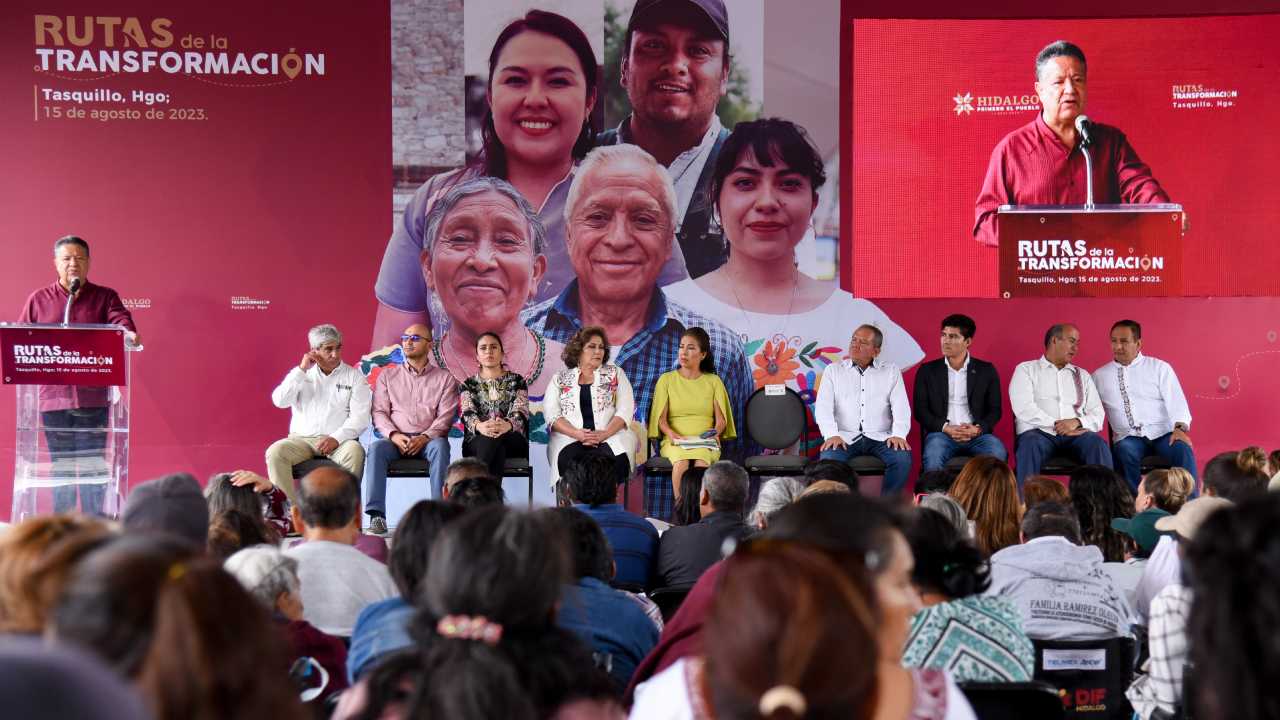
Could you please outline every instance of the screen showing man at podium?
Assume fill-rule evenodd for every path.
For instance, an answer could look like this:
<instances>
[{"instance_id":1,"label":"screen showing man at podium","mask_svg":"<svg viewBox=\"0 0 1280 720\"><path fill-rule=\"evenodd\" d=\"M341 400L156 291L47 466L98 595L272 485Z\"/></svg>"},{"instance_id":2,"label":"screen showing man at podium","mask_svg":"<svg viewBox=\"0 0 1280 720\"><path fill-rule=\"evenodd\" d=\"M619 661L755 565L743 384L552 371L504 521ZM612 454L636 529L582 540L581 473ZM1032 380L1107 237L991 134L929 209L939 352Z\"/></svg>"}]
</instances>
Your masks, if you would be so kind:
<instances>
[{"instance_id":1,"label":"screen showing man at podium","mask_svg":"<svg viewBox=\"0 0 1280 720\"><path fill-rule=\"evenodd\" d=\"M851 253L846 261L856 296L872 298L1003 297L1006 259L1000 246L1001 206L1085 206L1090 177L1096 206L1118 204L1137 212L1162 207L1160 245L1142 254L1166 256L1182 270L1153 282L1138 270L1081 292L1079 284L1056 286L1072 295L1280 296L1280 276L1270 271L1280 259L1280 248L1266 241L1280 221L1280 145L1266 141L1280 123L1280 88L1273 79L1280 56L1280 14L1244 16L1078 19L852 19L851 55ZM1027 236L1020 240L1085 241L1104 258L1107 247L1093 247L1093 238L1076 234ZM1087 174L1077 121L1086 116L1092 172ZM1115 213L1101 225L1124 224ZM1130 243L1111 248L1128 256Z\"/></svg>"},{"instance_id":2,"label":"screen showing man at podium","mask_svg":"<svg viewBox=\"0 0 1280 720\"><path fill-rule=\"evenodd\" d=\"M976 203L974 237L981 244L999 246L997 209L1003 205L1034 205L1137 204L1171 202L1147 166L1137 154L1123 132L1112 126L1089 122L1085 113L1088 94L1088 67L1083 50L1071 42L1058 40L1044 47L1035 58L1035 88L1042 110L1033 120L1009 133L994 149ZM1092 180L1088 175L1087 151L1092 157Z\"/></svg>"}]
</instances>

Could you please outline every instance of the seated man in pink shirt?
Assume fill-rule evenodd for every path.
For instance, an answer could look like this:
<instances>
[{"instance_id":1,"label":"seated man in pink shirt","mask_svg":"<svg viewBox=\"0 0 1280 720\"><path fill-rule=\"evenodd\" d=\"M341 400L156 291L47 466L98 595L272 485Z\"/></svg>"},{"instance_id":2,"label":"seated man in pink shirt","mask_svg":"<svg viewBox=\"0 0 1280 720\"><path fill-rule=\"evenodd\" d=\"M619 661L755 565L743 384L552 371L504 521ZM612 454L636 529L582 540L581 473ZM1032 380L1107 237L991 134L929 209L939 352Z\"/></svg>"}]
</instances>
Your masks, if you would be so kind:
<instances>
[{"instance_id":1,"label":"seated man in pink shirt","mask_svg":"<svg viewBox=\"0 0 1280 720\"><path fill-rule=\"evenodd\" d=\"M382 437L370 446L364 469L364 482L368 495L365 512L370 516L369 531L378 534L386 534L385 506L386 480L389 464L395 459L419 457L428 460L433 499L442 500L444 483L450 460L448 433L459 410L459 388L450 373L429 364L432 341L431 330L424 325L416 324L407 328L401 338L404 365L387 365L378 376L373 395L373 425Z\"/></svg>"}]
</instances>

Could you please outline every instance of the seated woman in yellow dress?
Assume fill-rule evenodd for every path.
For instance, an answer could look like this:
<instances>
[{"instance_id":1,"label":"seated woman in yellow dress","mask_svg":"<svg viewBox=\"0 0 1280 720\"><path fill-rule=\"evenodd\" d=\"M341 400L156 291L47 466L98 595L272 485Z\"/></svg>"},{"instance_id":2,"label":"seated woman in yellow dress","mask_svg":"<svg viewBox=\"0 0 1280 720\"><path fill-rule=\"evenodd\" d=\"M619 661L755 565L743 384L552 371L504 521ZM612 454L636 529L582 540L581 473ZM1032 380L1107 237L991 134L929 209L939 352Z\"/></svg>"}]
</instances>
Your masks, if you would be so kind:
<instances>
[{"instance_id":1,"label":"seated woman in yellow dress","mask_svg":"<svg viewBox=\"0 0 1280 720\"><path fill-rule=\"evenodd\" d=\"M663 437L659 454L673 462L672 477L674 496L679 499L682 475L692 465L706 467L720 459L720 442L737 436L725 386L715 373L708 334L700 327L691 327L681 337L678 353L678 368L660 375L654 391L650 415L649 432L651 438Z\"/></svg>"}]
</instances>

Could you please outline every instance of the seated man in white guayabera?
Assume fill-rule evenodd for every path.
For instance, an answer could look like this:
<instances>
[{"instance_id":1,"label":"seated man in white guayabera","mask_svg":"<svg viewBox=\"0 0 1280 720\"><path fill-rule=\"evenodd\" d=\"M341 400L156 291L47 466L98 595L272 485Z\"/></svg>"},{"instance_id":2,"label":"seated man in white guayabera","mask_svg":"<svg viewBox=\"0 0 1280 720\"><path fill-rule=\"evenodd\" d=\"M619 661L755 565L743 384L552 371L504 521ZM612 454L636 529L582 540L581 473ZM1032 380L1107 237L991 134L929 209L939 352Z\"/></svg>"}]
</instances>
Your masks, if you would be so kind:
<instances>
[{"instance_id":1,"label":"seated man in white guayabera","mask_svg":"<svg viewBox=\"0 0 1280 720\"><path fill-rule=\"evenodd\" d=\"M288 495L291 502L297 502L292 470L294 465L316 457L328 457L358 477L363 473L365 453L357 438L370 423L372 394L368 383L358 370L341 360L342 334L333 324L320 324L308 331L309 349L272 392L272 402L278 407L291 409L289 436L275 442L266 451L268 479Z\"/></svg>"}]
</instances>

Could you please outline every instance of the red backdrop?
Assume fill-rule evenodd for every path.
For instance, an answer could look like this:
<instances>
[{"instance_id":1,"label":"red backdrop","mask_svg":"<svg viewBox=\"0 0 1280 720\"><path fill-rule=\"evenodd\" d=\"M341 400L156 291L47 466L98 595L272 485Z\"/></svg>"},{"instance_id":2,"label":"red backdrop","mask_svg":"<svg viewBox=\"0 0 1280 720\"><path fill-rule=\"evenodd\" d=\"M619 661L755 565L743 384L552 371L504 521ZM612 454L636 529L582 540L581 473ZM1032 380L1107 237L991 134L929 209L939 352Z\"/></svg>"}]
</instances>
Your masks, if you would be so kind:
<instances>
[{"instance_id":1,"label":"red backdrop","mask_svg":"<svg viewBox=\"0 0 1280 720\"><path fill-rule=\"evenodd\" d=\"M348 360L365 349L375 302L369 289L390 230L390 94L388 1L322 6L296 0L266 4L237 0L209 5L134 1L125 8L102 2L19 3L0 12L0 134L4 137L4 170L0 174L0 214L5 242L0 277L0 317L15 318L30 290L53 281L51 242L68 233L80 234L92 244L91 280L115 288L131 303L146 349L134 358L132 482L183 468L203 477L220 468L262 467L265 445L287 427L287 414L271 407L268 393L306 348L306 328L327 320L348 331ZM324 53L324 75L204 75L36 71L34 16L40 13L80 17L135 15L146 28L154 18L170 18L175 51L184 35L225 37L230 53ZM63 91L109 89L130 97L133 90L166 93L171 100L157 109L202 109L205 120L145 119L146 105L129 102L80 104L84 110L138 108L145 118L133 120L51 119L44 106L77 107L43 100L45 87ZM0 392L0 466L7 477L13 465L13 391ZM9 516L11 481L0 482L0 518ZM99 30L90 47L96 54L106 43Z\"/></svg>"}]
</instances>

